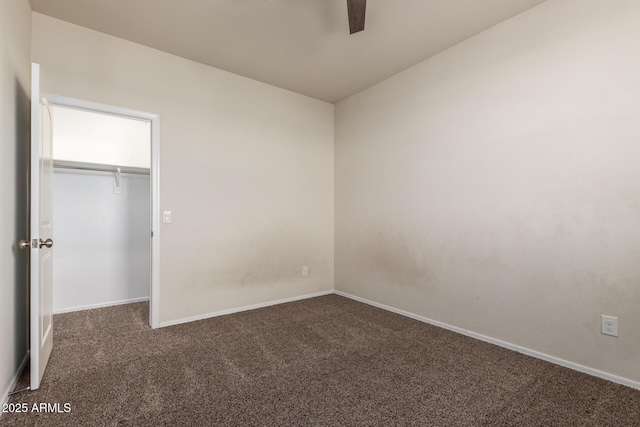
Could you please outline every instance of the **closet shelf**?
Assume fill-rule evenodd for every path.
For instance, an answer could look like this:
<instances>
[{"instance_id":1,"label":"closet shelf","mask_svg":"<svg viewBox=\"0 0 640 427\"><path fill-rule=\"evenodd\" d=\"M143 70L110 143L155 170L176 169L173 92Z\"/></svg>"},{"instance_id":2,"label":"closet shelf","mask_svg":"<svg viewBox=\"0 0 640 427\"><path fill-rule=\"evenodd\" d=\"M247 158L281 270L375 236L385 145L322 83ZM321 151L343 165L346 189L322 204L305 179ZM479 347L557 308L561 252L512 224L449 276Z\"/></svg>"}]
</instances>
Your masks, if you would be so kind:
<instances>
[{"instance_id":1,"label":"closet shelf","mask_svg":"<svg viewBox=\"0 0 640 427\"><path fill-rule=\"evenodd\" d=\"M53 159L53 168L59 168L81 170L100 171L117 173L119 168L121 173L145 175L151 174L149 168L145 168L126 166L122 166L101 164L80 162L60 160Z\"/></svg>"}]
</instances>

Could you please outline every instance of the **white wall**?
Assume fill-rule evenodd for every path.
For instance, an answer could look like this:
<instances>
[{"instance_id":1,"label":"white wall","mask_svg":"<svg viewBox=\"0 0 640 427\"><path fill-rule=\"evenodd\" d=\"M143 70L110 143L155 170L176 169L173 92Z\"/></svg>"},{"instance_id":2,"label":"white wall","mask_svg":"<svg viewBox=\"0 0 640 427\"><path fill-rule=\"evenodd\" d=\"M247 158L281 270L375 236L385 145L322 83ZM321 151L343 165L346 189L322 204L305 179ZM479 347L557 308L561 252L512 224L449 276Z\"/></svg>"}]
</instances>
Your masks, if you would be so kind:
<instances>
[{"instance_id":1,"label":"white wall","mask_svg":"<svg viewBox=\"0 0 640 427\"><path fill-rule=\"evenodd\" d=\"M544 3L356 95L336 104L336 289L406 311L636 381L640 381L640 98L640 1L560 0ZM600 335L600 314L619 316L620 337L616 338Z\"/></svg>"},{"instance_id":2,"label":"white wall","mask_svg":"<svg viewBox=\"0 0 640 427\"><path fill-rule=\"evenodd\" d=\"M27 283L28 253L17 249L17 241L27 238L27 173L30 127L30 71L31 10L27 0L1 0L0 5L0 197L2 209L0 209L0 404L4 401L27 351Z\"/></svg>"},{"instance_id":3,"label":"white wall","mask_svg":"<svg viewBox=\"0 0 640 427\"><path fill-rule=\"evenodd\" d=\"M53 158L57 160L146 168L150 168L150 137L151 133L149 121L138 120L64 107L52 106L54 122Z\"/></svg>"},{"instance_id":4,"label":"white wall","mask_svg":"<svg viewBox=\"0 0 640 427\"><path fill-rule=\"evenodd\" d=\"M160 114L160 209L173 211L173 223L161 225L160 274L160 319L165 322L255 304L333 289L333 105L313 99L35 13L33 17L32 59L41 65L43 90L49 93ZM310 275L304 279L301 275L302 265L309 266Z\"/></svg>"},{"instance_id":5,"label":"white wall","mask_svg":"<svg viewBox=\"0 0 640 427\"><path fill-rule=\"evenodd\" d=\"M148 297L150 282L150 246L149 175L121 174L121 194L114 194L114 174L106 172L80 171L64 169L54 169L54 239L55 243L54 260L53 303L54 313L105 305Z\"/></svg>"}]
</instances>

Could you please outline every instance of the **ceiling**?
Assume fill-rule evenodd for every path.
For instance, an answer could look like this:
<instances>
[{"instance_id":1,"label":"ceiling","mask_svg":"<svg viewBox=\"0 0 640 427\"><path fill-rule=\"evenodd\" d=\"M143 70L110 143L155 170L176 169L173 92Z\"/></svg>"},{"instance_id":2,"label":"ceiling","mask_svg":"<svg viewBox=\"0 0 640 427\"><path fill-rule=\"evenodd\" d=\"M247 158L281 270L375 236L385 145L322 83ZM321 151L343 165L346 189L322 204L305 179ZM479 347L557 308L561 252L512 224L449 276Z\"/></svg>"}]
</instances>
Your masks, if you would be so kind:
<instances>
[{"instance_id":1,"label":"ceiling","mask_svg":"<svg viewBox=\"0 0 640 427\"><path fill-rule=\"evenodd\" d=\"M346 0L54 0L30 0L34 11L286 89L334 103L446 49L545 0L368 0L365 31L349 35Z\"/></svg>"}]
</instances>

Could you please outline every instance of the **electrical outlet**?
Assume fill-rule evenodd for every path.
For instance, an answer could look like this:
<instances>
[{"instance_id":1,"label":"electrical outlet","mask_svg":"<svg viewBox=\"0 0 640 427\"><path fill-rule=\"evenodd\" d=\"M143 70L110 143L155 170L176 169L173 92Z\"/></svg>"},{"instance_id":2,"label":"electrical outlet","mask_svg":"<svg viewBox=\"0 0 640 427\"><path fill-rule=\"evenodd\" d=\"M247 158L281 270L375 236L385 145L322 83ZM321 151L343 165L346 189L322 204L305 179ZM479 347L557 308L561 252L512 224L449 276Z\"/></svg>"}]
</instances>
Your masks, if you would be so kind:
<instances>
[{"instance_id":1,"label":"electrical outlet","mask_svg":"<svg viewBox=\"0 0 640 427\"><path fill-rule=\"evenodd\" d=\"M601 322L602 334L607 335L618 337L618 318L613 316L601 315Z\"/></svg>"},{"instance_id":2,"label":"electrical outlet","mask_svg":"<svg viewBox=\"0 0 640 427\"><path fill-rule=\"evenodd\" d=\"M307 266L303 266L302 269L302 275L303 277L307 277L308 275L308 268Z\"/></svg>"}]
</instances>

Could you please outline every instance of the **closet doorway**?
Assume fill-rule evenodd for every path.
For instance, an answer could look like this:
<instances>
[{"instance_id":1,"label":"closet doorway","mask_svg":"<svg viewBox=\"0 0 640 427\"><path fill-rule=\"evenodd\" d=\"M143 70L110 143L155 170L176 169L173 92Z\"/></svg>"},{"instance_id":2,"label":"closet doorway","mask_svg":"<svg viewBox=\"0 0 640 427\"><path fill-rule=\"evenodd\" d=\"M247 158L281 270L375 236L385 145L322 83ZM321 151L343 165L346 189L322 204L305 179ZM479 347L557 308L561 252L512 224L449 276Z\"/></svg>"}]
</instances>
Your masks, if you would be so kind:
<instances>
[{"instance_id":1,"label":"closet doorway","mask_svg":"<svg viewBox=\"0 0 640 427\"><path fill-rule=\"evenodd\" d=\"M53 177L53 234L56 248L53 253L53 314L149 300L149 324L153 329L159 325L158 264L159 233L158 226L158 171L159 119L157 115L58 96L45 95L52 115Z\"/></svg>"}]
</instances>

